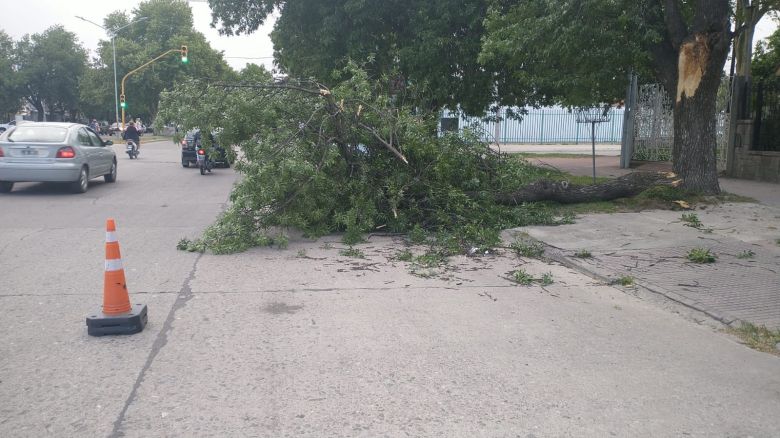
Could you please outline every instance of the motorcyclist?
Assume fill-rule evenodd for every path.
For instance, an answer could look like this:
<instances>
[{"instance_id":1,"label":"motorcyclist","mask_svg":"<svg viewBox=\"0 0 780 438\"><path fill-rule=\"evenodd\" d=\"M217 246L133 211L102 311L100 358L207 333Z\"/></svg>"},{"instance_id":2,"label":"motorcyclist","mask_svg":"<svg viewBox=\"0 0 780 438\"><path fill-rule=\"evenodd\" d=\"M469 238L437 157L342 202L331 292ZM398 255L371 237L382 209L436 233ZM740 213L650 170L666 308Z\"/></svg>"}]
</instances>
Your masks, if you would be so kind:
<instances>
[{"instance_id":1,"label":"motorcyclist","mask_svg":"<svg viewBox=\"0 0 780 438\"><path fill-rule=\"evenodd\" d=\"M140 134L135 126L134 122L130 122L127 128L123 134L123 139L128 141L132 140L136 145L136 150L140 152L140 145L141 147L140 138Z\"/></svg>"}]
</instances>

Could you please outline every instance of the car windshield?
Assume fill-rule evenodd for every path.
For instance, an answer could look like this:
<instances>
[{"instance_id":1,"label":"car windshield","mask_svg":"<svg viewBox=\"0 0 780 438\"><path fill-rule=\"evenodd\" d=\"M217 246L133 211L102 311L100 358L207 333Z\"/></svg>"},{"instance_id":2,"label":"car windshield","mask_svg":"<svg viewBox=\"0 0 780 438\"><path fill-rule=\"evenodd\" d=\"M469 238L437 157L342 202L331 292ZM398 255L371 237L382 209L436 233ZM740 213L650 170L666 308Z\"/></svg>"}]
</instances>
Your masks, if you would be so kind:
<instances>
[{"instance_id":1,"label":"car windshield","mask_svg":"<svg viewBox=\"0 0 780 438\"><path fill-rule=\"evenodd\" d=\"M15 142L29 142L52 143L60 143L65 141L68 132L66 128L47 126L32 126L20 125L8 135L7 140Z\"/></svg>"}]
</instances>

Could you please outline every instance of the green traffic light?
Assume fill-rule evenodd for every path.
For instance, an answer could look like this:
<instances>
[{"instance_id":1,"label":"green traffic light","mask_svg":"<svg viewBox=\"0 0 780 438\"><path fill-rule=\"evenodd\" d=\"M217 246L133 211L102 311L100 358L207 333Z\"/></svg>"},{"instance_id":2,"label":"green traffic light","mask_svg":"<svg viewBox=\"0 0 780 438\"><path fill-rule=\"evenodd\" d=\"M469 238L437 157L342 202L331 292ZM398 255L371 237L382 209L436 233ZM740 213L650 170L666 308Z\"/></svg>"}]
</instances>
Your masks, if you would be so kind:
<instances>
[{"instance_id":1,"label":"green traffic light","mask_svg":"<svg viewBox=\"0 0 780 438\"><path fill-rule=\"evenodd\" d=\"M121 102L120 106L122 107L120 108L126 108L126 104L125 102Z\"/></svg>"},{"instance_id":2,"label":"green traffic light","mask_svg":"<svg viewBox=\"0 0 780 438\"><path fill-rule=\"evenodd\" d=\"M181 61L181 62L186 64L187 62L188 64L188 57L184 56L182 56Z\"/></svg>"}]
</instances>

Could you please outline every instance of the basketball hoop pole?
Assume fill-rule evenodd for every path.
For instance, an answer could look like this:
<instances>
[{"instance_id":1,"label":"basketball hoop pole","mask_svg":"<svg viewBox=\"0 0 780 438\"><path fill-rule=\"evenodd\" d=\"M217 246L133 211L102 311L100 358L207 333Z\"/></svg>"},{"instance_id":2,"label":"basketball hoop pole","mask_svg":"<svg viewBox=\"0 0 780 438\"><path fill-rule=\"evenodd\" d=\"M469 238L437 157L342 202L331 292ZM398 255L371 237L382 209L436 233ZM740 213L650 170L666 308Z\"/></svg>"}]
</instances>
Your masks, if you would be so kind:
<instances>
[{"instance_id":1,"label":"basketball hoop pole","mask_svg":"<svg viewBox=\"0 0 780 438\"><path fill-rule=\"evenodd\" d=\"M585 107L579 108L576 113L577 117L576 118L577 123L591 123L592 152L592 172L594 185L596 182L596 165L595 142L595 127L597 123L607 122L610 120L609 107L607 106L602 108L596 107L589 108Z\"/></svg>"},{"instance_id":2,"label":"basketball hoop pole","mask_svg":"<svg viewBox=\"0 0 780 438\"><path fill-rule=\"evenodd\" d=\"M592 123L591 121L592 133L592 165L593 179L594 185L596 182L596 171L595 138L595 127L596 123L594 120Z\"/></svg>"}]
</instances>

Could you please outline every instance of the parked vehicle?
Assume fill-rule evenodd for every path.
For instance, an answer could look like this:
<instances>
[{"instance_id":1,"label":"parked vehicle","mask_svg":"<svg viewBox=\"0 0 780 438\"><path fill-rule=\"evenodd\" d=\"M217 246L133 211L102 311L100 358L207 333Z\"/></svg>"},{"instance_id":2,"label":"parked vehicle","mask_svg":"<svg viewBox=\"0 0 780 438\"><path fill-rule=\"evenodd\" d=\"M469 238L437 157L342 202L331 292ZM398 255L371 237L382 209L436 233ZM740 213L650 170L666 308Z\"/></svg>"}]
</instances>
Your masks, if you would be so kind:
<instances>
[{"instance_id":1,"label":"parked vehicle","mask_svg":"<svg viewBox=\"0 0 780 438\"><path fill-rule=\"evenodd\" d=\"M112 123L108 128L107 130L108 134L112 136L115 135L120 135L122 131L122 128L121 123Z\"/></svg>"},{"instance_id":2,"label":"parked vehicle","mask_svg":"<svg viewBox=\"0 0 780 438\"><path fill-rule=\"evenodd\" d=\"M132 140L128 140L127 143L126 148L126 152L131 160L138 157L139 153L138 147L136 143Z\"/></svg>"},{"instance_id":3,"label":"parked vehicle","mask_svg":"<svg viewBox=\"0 0 780 438\"><path fill-rule=\"evenodd\" d=\"M181 141L181 163L184 168L188 167L192 164L197 164L197 151L200 146L200 136L198 130L186 132L184 137Z\"/></svg>"},{"instance_id":4,"label":"parked vehicle","mask_svg":"<svg viewBox=\"0 0 780 438\"><path fill-rule=\"evenodd\" d=\"M111 141L104 141L93 131L84 125L71 123L37 122L27 122L8 130L0 136L0 192L9 193L16 182L53 182L68 183L72 191L82 193L87 191L89 179L103 176L107 183L115 183L117 175L117 162L115 153Z\"/></svg>"},{"instance_id":5,"label":"parked vehicle","mask_svg":"<svg viewBox=\"0 0 780 438\"><path fill-rule=\"evenodd\" d=\"M197 151L203 147L200 130L196 129L187 132L181 142L181 165L186 168L192 165L198 165L197 156ZM211 153L215 166L222 167L230 167L225 150L213 141L213 135L211 135L211 149L214 149ZM209 152L207 146L204 150Z\"/></svg>"}]
</instances>

